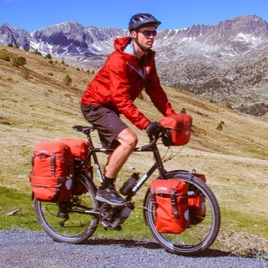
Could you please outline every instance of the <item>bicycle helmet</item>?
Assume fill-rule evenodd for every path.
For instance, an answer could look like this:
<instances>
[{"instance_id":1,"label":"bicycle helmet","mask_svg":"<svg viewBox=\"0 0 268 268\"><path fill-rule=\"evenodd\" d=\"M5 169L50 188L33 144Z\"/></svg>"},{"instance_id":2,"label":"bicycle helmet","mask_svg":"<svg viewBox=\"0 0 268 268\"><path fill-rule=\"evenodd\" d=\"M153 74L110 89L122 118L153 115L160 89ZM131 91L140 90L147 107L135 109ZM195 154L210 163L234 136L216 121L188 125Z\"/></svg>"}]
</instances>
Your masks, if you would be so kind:
<instances>
[{"instance_id":1,"label":"bicycle helmet","mask_svg":"<svg viewBox=\"0 0 268 268\"><path fill-rule=\"evenodd\" d=\"M129 22L129 31L130 31L141 28L141 27L152 24L156 25L157 28L158 26L162 23L155 18L155 17L150 14L146 13L139 13L132 16Z\"/></svg>"}]
</instances>

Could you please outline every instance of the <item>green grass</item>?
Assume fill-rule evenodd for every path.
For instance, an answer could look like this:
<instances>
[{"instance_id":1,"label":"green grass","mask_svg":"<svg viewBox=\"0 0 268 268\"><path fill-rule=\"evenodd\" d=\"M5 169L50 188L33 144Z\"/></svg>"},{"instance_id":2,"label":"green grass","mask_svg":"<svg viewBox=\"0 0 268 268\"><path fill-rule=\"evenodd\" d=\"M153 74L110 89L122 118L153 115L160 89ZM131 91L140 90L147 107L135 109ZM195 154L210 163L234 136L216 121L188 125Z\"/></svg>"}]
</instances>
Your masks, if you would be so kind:
<instances>
[{"instance_id":1,"label":"green grass","mask_svg":"<svg viewBox=\"0 0 268 268\"><path fill-rule=\"evenodd\" d=\"M0 229L5 229L20 228L32 230L39 230L41 229L38 223L34 213L33 207L33 203L31 200L31 193L23 193L17 190L3 187L0 187L1 204L0 209L1 213L0 214ZM17 210L20 210L13 215L7 215L7 214Z\"/></svg>"},{"instance_id":2,"label":"green grass","mask_svg":"<svg viewBox=\"0 0 268 268\"><path fill-rule=\"evenodd\" d=\"M23 193L17 190L3 187L0 187L1 204L0 209L0 229L8 229L19 228L31 230L42 230L36 218L34 211L33 202L31 199L31 193ZM132 212L130 216L124 224L123 228L120 232L116 231L107 231L100 226L95 233L93 237L105 238L103 237L128 238L132 239L135 238L150 238L151 236L148 228L145 224L143 217L142 202L138 201L135 205L137 206ZM11 213L18 210L20 210L13 215L8 215L6 214Z\"/></svg>"},{"instance_id":3,"label":"green grass","mask_svg":"<svg viewBox=\"0 0 268 268\"><path fill-rule=\"evenodd\" d=\"M31 192L26 193L10 188L0 187L1 204L0 209L0 229L22 228L32 230L39 230L41 229L35 215L34 210L33 203L31 199ZM239 230L263 236L267 238L266 221L266 215L256 217L256 216L245 208L245 211L235 210L235 208L222 208L222 228L225 229ZM123 225L123 230L119 232L117 231L106 231L100 226L94 236L101 237L135 238L147 238L151 237L149 230L145 223L143 216L142 201L134 198L135 204L135 208L130 215L130 216ZM13 215L8 216L5 214L18 210L20 210Z\"/></svg>"},{"instance_id":4,"label":"green grass","mask_svg":"<svg viewBox=\"0 0 268 268\"><path fill-rule=\"evenodd\" d=\"M251 149L246 151L253 154L256 154L264 157L268 157L268 153L265 151L266 152L258 150Z\"/></svg>"},{"instance_id":5,"label":"green grass","mask_svg":"<svg viewBox=\"0 0 268 268\"><path fill-rule=\"evenodd\" d=\"M229 230L227 229L240 231L258 235L265 237L266 237L268 240L266 215L258 215L258 217L257 218L255 213L246 209L243 211L235 210L235 208L231 209L228 209L228 211L222 212L222 228L227 230Z\"/></svg>"}]
</instances>

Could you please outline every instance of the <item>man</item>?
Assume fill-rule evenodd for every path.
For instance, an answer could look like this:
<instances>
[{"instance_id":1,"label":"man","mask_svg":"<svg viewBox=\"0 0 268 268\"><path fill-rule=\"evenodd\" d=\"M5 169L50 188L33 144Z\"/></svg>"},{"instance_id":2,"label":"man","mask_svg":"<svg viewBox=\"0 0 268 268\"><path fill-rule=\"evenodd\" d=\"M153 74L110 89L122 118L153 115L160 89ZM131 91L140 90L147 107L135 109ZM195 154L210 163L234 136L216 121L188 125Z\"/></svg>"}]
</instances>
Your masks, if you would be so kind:
<instances>
[{"instance_id":1,"label":"man","mask_svg":"<svg viewBox=\"0 0 268 268\"><path fill-rule=\"evenodd\" d=\"M97 128L103 146L115 148L114 152L108 156L108 160L104 172L104 179L97 191L96 199L114 206L124 205L126 202L124 198L120 196L115 189L114 182L120 170L136 146L138 140L136 134L119 118L119 114L123 114L129 121L141 130L145 129L148 134L155 135L159 134L161 130L159 122L151 122L145 115L141 113L133 102L141 92L144 87L156 108L165 116L175 114L160 83L156 70L154 58L155 52L151 50L156 34L156 30L161 22L151 15L146 13L140 13L131 17L129 24L130 37L117 38L114 43L115 50L107 59L104 65L99 71L95 77L88 86L82 97L81 104L81 109L85 119Z\"/></svg>"}]
</instances>

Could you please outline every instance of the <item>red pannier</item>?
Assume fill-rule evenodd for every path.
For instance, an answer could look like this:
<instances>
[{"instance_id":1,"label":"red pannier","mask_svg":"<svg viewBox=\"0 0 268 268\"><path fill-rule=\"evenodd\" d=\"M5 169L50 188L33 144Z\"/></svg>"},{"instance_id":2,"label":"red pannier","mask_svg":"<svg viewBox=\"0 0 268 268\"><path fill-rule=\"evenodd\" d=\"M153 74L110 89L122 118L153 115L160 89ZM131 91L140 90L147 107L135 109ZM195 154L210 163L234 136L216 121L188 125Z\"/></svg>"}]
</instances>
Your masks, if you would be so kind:
<instances>
[{"instance_id":1,"label":"red pannier","mask_svg":"<svg viewBox=\"0 0 268 268\"><path fill-rule=\"evenodd\" d=\"M165 117L160 120L160 124L165 128L166 128L165 135L164 134L162 138L164 146L179 146L187 144L190 140L192 123L192 118L190 115L186 114L175 114L168 117Z\"/></svg>"},{"instance_id":2,"label":"red pannier","mask_svg":"<svg viewBox=\"0 0 268 268\"><path fill-rule=\"evenodd\" d=\"M182 232L189 227L190 223L189 218L188 195L188 184L184 181L173 179L166 180L160 179L155 179L150 185L150 190L152 199L155 205L156 210L155 221L155 226L158 232L163 233L169 233L178 234Z\"/></svg>"},{"instance_id":3,"label":"red pannier","mask_svg":"<svg viewBox=\"0 0 268 268\"><path fill-rule=\"evenodd\" d=\"M189 186L188 192L188 196L189 214L191 224L195 225L199 223L204 219L206 215L205 196L199 192L197 188L192 185L191 184L192 190ZM205 175L201 174L192 174L202 180L204 182L206 182L206 178Z\"/></svg>"},{"instance_id":4,"label":"red pannier","mask_svg":"<svg viewBox=\"0 0 268 268\"><path fill-rule=\"evenodd\" d=\"M82 167L82 161L86 159L89 153L88 142L82 139L64 138L58 141L68 145L74 158L74 176L72 192L73 195L80 195L87 192L86 188L80 181L76 180L77 175ZM91 168L90 163L88 163L88 167L86 167L86 173L90 173L92 172Z\"/></svg>"},{"instance_id":5,"label":"red pannier","mask_svg":"<svg viewBox=\"0 0 268 268\"><path fill-rule=\"evenodd\" d=\"M32 159L32 165L30 175L30 181L34 198L43 201L47 201L60 202L67 199L71 195L73 176L73 157L69 146L60 142L39 142L34 148Z\"/></svg>"},{"instance_id":6,"label":"red pannier","mask_svg":"<svg viewBox=\"0 0 268 268\"><path fill-rule=\"evenodd\" d=\"M77 158L81 160L85 160L88 154L88 142L82 139L64 138L62 139L60 139L59 142L66 144L70 147L72 154L75 157L73 158Z\"/></svg>"}]
</instances>

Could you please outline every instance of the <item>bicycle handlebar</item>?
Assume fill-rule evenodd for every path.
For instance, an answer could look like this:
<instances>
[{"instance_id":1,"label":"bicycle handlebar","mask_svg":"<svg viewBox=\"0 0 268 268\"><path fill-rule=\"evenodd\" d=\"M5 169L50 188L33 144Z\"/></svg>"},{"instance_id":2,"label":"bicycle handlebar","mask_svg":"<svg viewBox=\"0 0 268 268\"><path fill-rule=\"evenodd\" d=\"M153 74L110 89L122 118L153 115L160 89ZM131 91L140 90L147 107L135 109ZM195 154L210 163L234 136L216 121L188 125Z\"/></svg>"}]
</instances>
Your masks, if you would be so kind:
<instances>
[{"instance_id":1,"label":"bicycle handlebar","mask_svg":"<svg viewBox=\"0 0 268 268\"><path fill-rule=\"evenodd\" d=\"M157 140L156 138L152 138L152 140L150 137L150 143L139 147L134 150L135 151L145 151L151 148L156 144Z\"/></svg>"}]
</instances>

